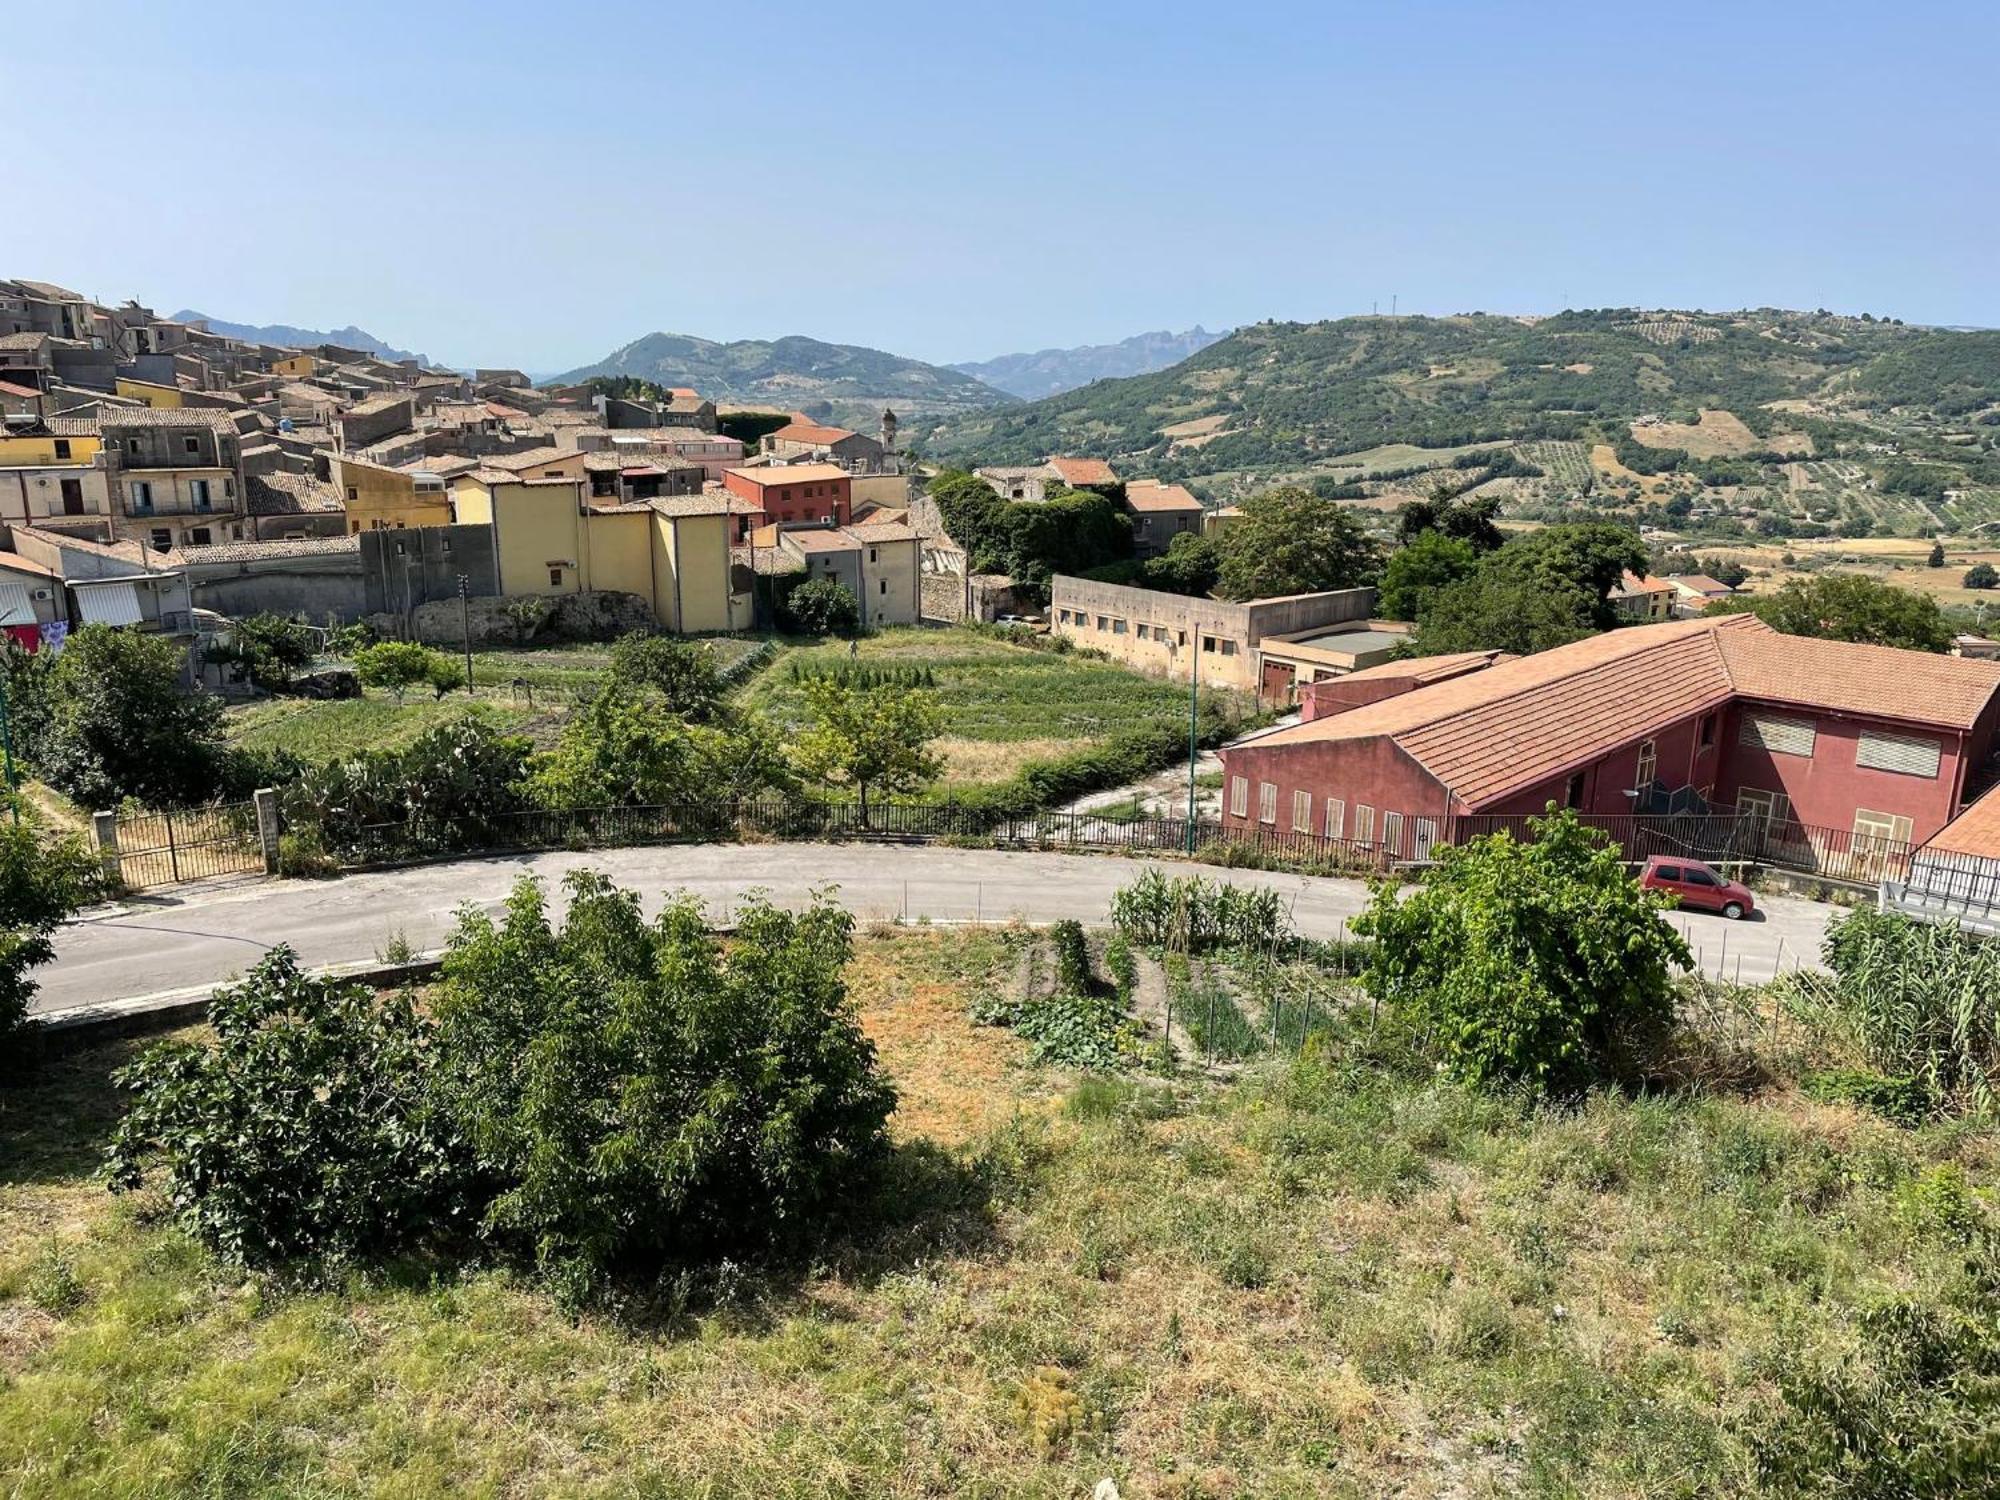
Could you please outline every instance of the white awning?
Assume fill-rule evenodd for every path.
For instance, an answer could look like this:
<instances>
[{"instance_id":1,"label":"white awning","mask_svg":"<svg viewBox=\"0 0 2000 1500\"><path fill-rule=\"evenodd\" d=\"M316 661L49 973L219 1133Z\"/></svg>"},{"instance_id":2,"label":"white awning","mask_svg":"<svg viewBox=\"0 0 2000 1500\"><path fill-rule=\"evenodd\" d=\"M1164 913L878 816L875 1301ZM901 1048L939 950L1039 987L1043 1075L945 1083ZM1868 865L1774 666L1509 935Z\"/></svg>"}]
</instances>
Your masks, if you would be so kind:
<instances>
[{"instance_id":1,"label":"white awning","mask_svg":"<svg viewBox=\"0 0 2000 1500\"><path fill-rule=\"evenodd\" d=\"M38 623L28 589L25 585L0 582L0 626L32 626Z\"/></svg>"},{"instance_id":2,"label":"white awning","mask_svg":"<svg viewBox=\"0 0 2000 1500\"><path fill-rule=\"evenodd\" d=\"M135 583L128 581L108 582L74 582L70 584L85 624L99 623L114 626L139 625L143 619Z\"/></svg>"}]
</instances>

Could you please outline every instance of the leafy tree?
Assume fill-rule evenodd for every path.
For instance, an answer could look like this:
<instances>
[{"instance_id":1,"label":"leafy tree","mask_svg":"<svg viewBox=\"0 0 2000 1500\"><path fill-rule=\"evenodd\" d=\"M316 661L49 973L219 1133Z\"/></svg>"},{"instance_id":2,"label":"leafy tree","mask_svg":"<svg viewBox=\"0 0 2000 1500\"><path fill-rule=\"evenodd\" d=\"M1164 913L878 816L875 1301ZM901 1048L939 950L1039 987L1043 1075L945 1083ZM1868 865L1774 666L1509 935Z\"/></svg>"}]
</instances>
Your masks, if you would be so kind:
<instances>
[{"instance_id":1,"label":"leafy tree","mask_svg":"<svg viewBox=\"0 0 2000 1500\"><path fill-rule=\"evenodd\" d=\"M10 640L0 641L0 690L5 692L17 774L21 764L34 765L39 761L41 748L53 716L53 680L57 657L50 652L27 652Z\"/></svg>"},{"instance_id":2,"label":"leafy tree","mask_svg":"<svg viewBox=\"0 0 2000 1500\"><path fill-rule=\"evenodd\" d=\"M1826 573L1805 579L1793 579L1771 595L1715 601L1705 613L1752 612L1775 629L1790 634L1935 652L1948 650L1953 632L1934 598L1856 574Z\"/></svg>"},{"instance_id":3,"label":"leafy tree","mask_svg":"<svg viewBox=\"0 0 2000 1500\"><path fill-rule=\"evenodd\" d=\"M467 909L450 941L438 996L438 1092L496 1190L479 1218L491 1239L537 1262L573 1300L584 1301L617 1273L649 1270L667 1259L804 1237L842 1203L883 1156L895 1091L882 1075L844 987L853 919L824 899L797 915L756 899L738 909L736 934L726 951L709 935L700 905L681 896L648 925L635 896L584 870L568 877L569 910L560 929L551 924L540 889L531 879L517 885L499 922Z\"/></svg>"},{"instance_id":4,"label":"leafy tree","mask_svg":"<svg viewBox=\"0 0 2000 1500\"><path fill-rule=\"evenodd\" d=\"M1498 497L1462 498L1450 486L1441 484L1433 487L1425 499L1406 502L1397 512L1397 539L1407 546L1426 533L1435 532L1467 543L1478 553L1499 549L1505 539L1495 523L1501 503Z\"/></svg>"},{"instance_id":5,"label":"leafy tree","mask_svg":"<svg viewBox=\"0 0 2000 1500\"><path fill-rule=\"evenodd\" d=\"M1416 651L1428 656L1495 649L1525 656L1564 645L1596 633L1593 603L1588 594L1573 584L1550 584L1507 572L1480 567L1460 582L1433 590L1419 613Z\"/></svg>"},{"instance_id":6,"label":"leafy tree","mask_svg":"<svg viewBox=\"0 0 2000 1500\"><path fill-rule=\"evenodd\" d=\"M1588 522L1549 526L1513 539L1482 563L1482 570L1554 590L1573 588L1586 592L1591 600L1590 618L1599 630L1615 626L1617 618L1607 599L1626 571L1642 572L1647 564L1647 550L1635 530L1611 522Z\"/></svg>"},{"instance_id":7,"label":"leafy tree","mask_svg":"<svg viewBox=\"0 0 2000 1500\"><path fill-rule=\"evenodd\" d=\"M1408 897L1384 882L1354 930L1374 939L1365 982L1374 995L1397 1012L1426 1047L1453 1073L1476 1082L1525 1082L1544 1089L1571 1089L1642 1072L1650 1047L1670 1028L1674 1013L1673 968L1692 962L1681 936L1661 917L1659 904L1626 872L1619 849L1568 812L1532 820L1533 840L1524 843L1503 832L1437 850L1437 863Z\"/></svg>"},{"instance_id":8,"label":"leafy tree","mask_svg":"<svg viewBox=\"0 0 2000 1500\"><path fill-rule=\"evenodd\" d=\"M1749 578L1749 570L1745 565L1732 559L1724 558L1713 558L1701 561L1698 571L1732 589L1741 587Z\"/></svg>"},{"instance_id":9,"label":"leafy tree","mask_svg":"<svg viewBox=\"0 0 2000 1500\"><path fill-rule=\"evenodd\" d=\"M666 705L639 697L624 685L612 685L567 719L554 750L536 758L528 784L529 795L540 805L554 809L642 806L708 807L720 812L731 798L791 787L793 779L775 733L763 721L750 719L715 725L690 725Z\"/></svg>"},{"instance_id":10,"label":"leafy tree","mask_svg":"<svg viewBox=\"0 0 2000 1500\"><path fill-rule=\"evenodd\" d=\"M210 648L209 660L236 665L254 686L275 694L289 688L314 657L314 645L310 633L297 619L271 613L261 613L233 622L229 643Z\"/></svg>"},{"instance_id":11,"label":"leafy tree","mask_svg":"<svg viewBox=\"0 0 2000 1500\"><path fill-rule=\"evenodd\" d=\"M1384 619L1416 620L1433 594L1461 581L1472 573L1479 557L1472 543L1439 530L1423 530L1390 557L1384 570L1377 609Z\"/></svg>"},{"instance_id":12,"label":"leafy tree","mask_svg":"<svg viewBox=\"0 0 2000 1500\"><path fill-rule=\"evenodd\" d=\"M402 749L368 751L310 768L280 792L285 821L296 830L311 830L327 852L350 850L365 855L400 849L430 851L489 847L511 827L511 819L529 807L523 788L532 745L526 738L504 735L482 720L469 715L428 729Z\"/></svg>"},{"instance_id":13,"label":"leafy tree","mask_svg":"<svg viewBox=\"0 0 2000 1500\"><path fill-rule=\"evenodd\" d=\"M1941 542L1934 542L1927 558L1926 566L1930 568L1941 568L1945 566L1946 558L1945 550Z\"/></svg>"},{"instance_id":14,"label":"leafy tree","mask_svg":"<svg viewBox=\"0 0 2000 1500\"><path fill-rule=\"evenodd\" d=\"M1039 504L1017 503L1000 498L985 481L963 470L944 470L927 486L953 539L966 549L975 571L1007 574L1030 588L1039 589L1055 574L1081 575L1131 557L1131 523L1116 498L1092 491L1053 490Z\"/></svg>"},{"instance_id":15,"label":"leafy tree","mask_svg":"<svg viewBox=\"0 0 2000 1500\"><path fill-rule=\"evenodd\" d=\"M1221 553L1216 540L1193 533L1180 533L1173 538L1165 554L1147 560L1141 567L1139 581L1145 587L1166 592L1198 597L1208 595L1215 587L1219 576Z\"/></svg>"},{"instance_id":16,"label":"leafy tree","mask_svg":"<svg viewBox=\"0 0 2000 1500\"><path fill-rule=\"evenodd\" d=\"M182 691L183 650L165 637L89 624L70 638L48 680L49 714L36 755L45 779L87 807L106 808L127 796L157 807L209 801L218 792L225 758L221 738L222 702L207 693Z\"/></svg>"},{"instance_id":17,"label":"leafy tree","mask_svg":"<svg viewBox=\"0 0 2000 1500\"><path fill-rule=\"evenodd\" d=\"M620 639L611 650L611 676L615 682L655 690L671 710L699 723L716 716L726 693L713 648L706 643L664 636L635 634Z\"/></svg>"},{"instance_id":18,"label":"leafy tree","mask_svg":"<svg viewBox=\"0 0 2000 1500\"><path fill-rule=\"evenodd\" d=\"M837 580L823 577L800 582L785 597L783 611L788 629L797 634L819 637L832 636L852 636L859 631L859 606L853 592Z\"/></svg>"},{"instance_id":19,"label":"leafy tree","mask_svg":"<svg viewBox=\"0 0 2000 1500\"><path fill-rule=\"evenodd\" d=\"M1324 502L1302 486L1284 486L1247 499L1221 537L1218 593L1226 599L1239 600L1366 586L1377 579L1381 564L1379 550L1349 508Z\"/></svg>"},{"instance_id":20,"label":"leafy tree","mask_svg":"<svg viewBox=\"0 0 2000 1500\"><path fill-rule=\"evenodd\" d=\"M2000 575L1991 564L1982 562L1968 569L1962 577L1962 586L1968 589L1986 590L2000 585Z\"/></svg>"},{"instance_id":21,"label":"leafy tree","mask_svg":"<svg viewBox=\"0 0 2000 1500\"><path fill-rule=\"evenodd\" d=\"M802 770L834 787L852 787L859 797L861 821L866 827L870 789L891 793L916 791L936 778L942 768L940 759L928 747L942 730L942 717L933 694L891 686L860 691L820 676L801 685L813 715L812 725L797 739L796 754Z\"/></svg>"},{"instance_id":22,"label":"leafy tree","mask_svg":"<svg viewBox=\"0 0 2000 1500\"><path fill-rule=\"evenodd\" d=\"M51 935L63 920L98 892L101 879L96 863L80 840L69 836L50 836L28 821L10 822L0 823L0 1044L22 1024L37 988L28 971L54 959ZM14 798L0 794L0 817Z\"/></svg>"},{"instance_id":23,"label":"leafy tree","mask_svg":"<svg viewBox=\"0 0 2000 1500\"><path fill-rule=\"evenodd\" d=\"M464 668L453 658L415 642L384 641L358 650L354 659L359 678L365 685L385 688L393 692L400 703L409 688L419 684L429 684L440 699L448 692L466 685Z\"/></svg>"},{"instance_id":24,"label":"leafy tree","mask_svg":"<svg viewBox=\"0 0 2000 1500\"><path fill-rule=\"evenodd\" d=\"M458 1134L435 1114L428 1092L436 1053L407 992L381 999L368 987L308 976L288 946L263 957L242 983L216 992L207 1010L215 1041L156 1044L117 1076L134 1101L109 1147L109 1178L114 1191L134 1190L157 1173L179 1223L226 1260L255 1267L302 1260L335 1261L395 1251L424 1236L466 1232L470 1175Z\"/></svg>"}]
</instances>

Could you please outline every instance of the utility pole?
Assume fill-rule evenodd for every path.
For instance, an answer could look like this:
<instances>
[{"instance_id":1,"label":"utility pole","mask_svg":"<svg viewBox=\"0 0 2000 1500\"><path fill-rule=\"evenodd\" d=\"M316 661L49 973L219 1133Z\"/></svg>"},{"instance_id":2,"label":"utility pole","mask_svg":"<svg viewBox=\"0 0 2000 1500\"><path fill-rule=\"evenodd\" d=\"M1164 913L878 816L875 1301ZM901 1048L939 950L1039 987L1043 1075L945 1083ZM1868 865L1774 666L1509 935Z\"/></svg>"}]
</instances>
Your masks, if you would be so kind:
<instances>
[{"instance_id":1,"label":"utility pole","mask_svg":"<svg viewBox=\"0 0 2000 1500\"><path fill-rule=\"evenodd\" d=\"M1187 853L1194 854L1196 847L1196 764L1198 753L1198 719L1199 663L1201 651L1201 629L1199 621L1194 620L1191 644L1191 677L1188 776L1188 796L1185 840Z\"/></svg>"},{"instance_id":2,"label":"utility pole","mask_svg":"<svg viewBox=\"0 0 2000 1500\"><path fill-rule=\"evenodd\" d=\"M469 626L469 583L467 575L462 572L457 575L457 591L461 606L462 641L465 658L466 690L469 699L473 691L473 665Z\"/></svg>"}]
</instances>

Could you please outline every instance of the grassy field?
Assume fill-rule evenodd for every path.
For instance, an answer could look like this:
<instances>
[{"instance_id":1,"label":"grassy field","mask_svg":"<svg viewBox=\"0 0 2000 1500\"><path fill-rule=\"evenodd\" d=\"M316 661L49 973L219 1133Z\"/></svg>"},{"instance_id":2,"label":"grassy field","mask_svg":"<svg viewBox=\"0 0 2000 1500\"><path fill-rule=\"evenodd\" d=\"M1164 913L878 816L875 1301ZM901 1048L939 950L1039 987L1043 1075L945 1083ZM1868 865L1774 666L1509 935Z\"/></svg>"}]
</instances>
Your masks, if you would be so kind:
<instances>
[{"instance_id":1,"label":"grassy field","mask_svg":"<svg viewBox=\"0 0 2000 1500\"><path fill-rule=\"evenodd\" d=\"M472 699L458 692L436 700L427 689L412 690L401 704L389 693L369 689L363 698L342 700L273 699L229 710L224 722L228 741L245 749L286 750L308 761L334 760L361 750L399 748L434 726L473 713L507 732L532 733L553 723L548 713L505 700Z\"/></svg>"},{"instance_id":2,"label":"grassy field","mask_svg":"<svg viewBox=\"0 0 2000 1500\"><path fill-rule=\"evenodd\" d=\"M1184 719L1187 709L1186 687L1134 672L1108 662L1009 645L968 630L890 629L859 642L859 659L863 664L920 666L930 669L946 722L941 748L947 758L947 781L960 785L1004 780L1025 764L1100 741L1124 729L1164 718ZM848 660L848 646L843 643L786 651L749 683L743 701L785 723L804 722L804 702L790 675L794 664L836 664Z\"/></svg>"},{"instance_id":3,"label":"grassy field","mask_svg":"<svg viewBox=\"0 0 2000 1500\"><path fill-rule=\"evenodd\" d=\"M1013 1035L969 1022L966 1008L1019 970L1018 934L905 930L862 938L849 981L903 1100L892 1125L907 1156L957 1187L892 1236L828 1250L812 1268L710 1267L685 1313L644 1325L563 1316L544 1293L496 1269L444 1274L417 1265L298 1287L222 1269L163 1221L156 1199L111 1199L92 1175L116 1107L105 1076L135 1045L120 1042L53 1064L39 1081L0 1098L0 1471L14 1497L290 1495L1080 1496L1109 1474L1128 1497L1398 1495L1710 1496L1754 1493L1751 1444L1778 1410L1780 1374L1853 1346L1857 1311L1893 1294L1941 1295L1989 1211L1993 1141L1963 1130L1905 1130L1791 1095L1600 1097L1560 1110L1461 1089L1380 1059L1357 1017L1297 1062L1264 1054L1232 1077L1092 1081L1029 1065Z\"/></svg>"}]
</instances>

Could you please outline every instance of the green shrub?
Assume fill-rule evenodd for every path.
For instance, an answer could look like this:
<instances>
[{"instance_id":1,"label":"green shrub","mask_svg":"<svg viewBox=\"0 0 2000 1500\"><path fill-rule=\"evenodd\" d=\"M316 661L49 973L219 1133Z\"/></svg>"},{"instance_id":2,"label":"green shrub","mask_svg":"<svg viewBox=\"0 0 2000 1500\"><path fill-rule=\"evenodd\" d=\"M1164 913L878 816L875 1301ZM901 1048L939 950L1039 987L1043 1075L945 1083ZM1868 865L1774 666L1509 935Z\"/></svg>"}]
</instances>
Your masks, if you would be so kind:
<instances>
[{"instance_id":1,"label":"green shrub","mask_svg":"<svg viewBox=\"0 0 2000 1500\"><path fill-rule=\"evenodd\" d=\"M1619 849L1566 812L1532 820L1530 843L1503 832L1437 851L1437 863L1408 897L1381 883L1354 931L1374 941L1365 983L1378 1000L1403 1014L1431 1052L1458 1076L1474 1081L1520 1081L1560 1090L1642 1072L1670 1029L1674 1012L1673 969L1692 962L1686 944L1624 867Z\"/></svg>"},{"instance_id":2,"label":"green shrub","mask_svg":"<svg viewBox=\"0 0 2000 1500\"><path fill-rule=\"evenodd\" d=\"M859 606L854 594L847 586L834 579L825 577L807 580L790 589L783 601L781 613L786 629L795 634L818 637L855 635L860 627Z\"/></svg>"},{"instance_id":3,"label":"green shrub","mask_svg":"<svg viewBox=\"0 0 2000 1500\"><path fill-rule=\"evenodd\" d=\"M1133 1024L1114 997L1084 993L1059 993L1046 997L1031 997L1016 1008L1011 1024L1017 1034L1032 1044L1033 1060L1065 1067L1112 1071L1128 1066L1136 1040Z\"/></svg>"},{"instance_id":4,"label":"green shrub","mask_svg":"<svg viewBox=\"0 0 2000 1500\"><path fill-rule=\"evenodd\" d=\"M1086 941L1081 925L1073 920L1063 920L1054 924L1050 930L1050 938L1056 954L1056 987L1061 992L1080 995L1091 993L1094 983Z\"/></svg>"},{"instance_id":5,"label":"green shrub","mask_svg":"<svg viewBox=\"0 0 2000 1500\"><path fill-rule=\"evenodd\" d=\"M648 688L658 694L669 710L699 723L715 717L724 698L725 684L716 664L714 649L706 643L664 636L633 634L618 640L610 654L612 680L631 688Z\"/></svg>"},{"instance_id":6,"label":"green shrub","mask_svg":"<svg viewBox=\"0 0 2000 1500\"><path fill-rule=\"evenodd\" d=\"M409 688L420 684L431 686L438 697L466 685L464 668L458 660L415 642L386 641L358 649L353 658L360 681L364 684L389 689L400 700Z\"/></svg>"},{"instance_id":7,"label":"green shrub","mask_svg":"<svg viewBox=\"0 0 2000 1500\"><path fill-rule=\"evenodd\" d=\"M183 1226L228 1261L252 1266L392 1252L415 1238L466 1227L468 1180L454 1132L439 1121L426 1091L433 1060L428 1028L402 994L380 1000L366 987L308 977L290 947L280 947L260 962L241 984L218 991L208 1007L215 1045L180 1042L154 1046L117 1076L134 1101L112 1142L108 1175L114 1190L133 1189L158 1172L173 1210Z\"/></svg>"},{"instance_id":8,"label":"green shrub","mask_svg":"<svg viewBox=\"0 0 2000 1500\"><path fill-rule=\"evenodd\" d=\"M430 728L401 750L373 751L312 767L280 793L285 826L328 856L383 857L401 853L434 853L490 847L505 842L516 815L530 807L523 786L531 749L528 739L504 735L482 720L469 716Z\"/></svg>"},{"instance_id":9,"label":"green shrub","mask_svg":"<svg viewBox=\"0 0 2000 1500\"><path fill-rule=\"evenodd\" d=\"M689 898L671 900L656 921L643 920L636 894L618 890L592 871L569 876L566 920L552 927L539 885L522 880L498 922L468 910L450 939L435 1005L439 1031L438 1085L448 1114L477 1151L481 1171L497 1188L480 1219L493 1240L542 1266L572 1298L588 1297L612 1276L718 1248L769 1247L814 1233L882 1157L895 1096L855 1018L842 975L851 950L851 917L823 900L796 914L755 899L742 907L727 951L708 935L700 907Z\"/></svg>"},{"instance_id":10,"label":"green shrub","mask_svg":"<svg viewBox=\"0 0 2000 1500\"><path fill-rule=\"evenodd\" d=\"M1814 1074L1803 1080L1803 1090L1810 1097L1823 1103L1844 1103L1867 1109L1898 1124L1909 1126L1916 1125L1934 1111L1936 1101L1925 1086L1917 1080L1909 1077L1892 1077L1864 1069L1841 1069Z\"/></svg>"},{"instance_id":11,"label":"green shrub","mask_svg":"<svg viewBox=\"0 0 2000 1500\"><path fill-rule=\"evenodd\" d=\"M227 758L221 739L222 701L208 693L182 691L185 651L168 637L92 624L72 634L47 679L47 720L35 732L37 764L47 780L83 806L104 810L129 797L154 807L179 806L212 800L224 778Z\"/></svg>"},{"instance_id":12,"label":"green shrub","mask_svg":"<svg viewBox=\"0 0 2000 1500\"><path fill-rule=\"evenodd\" d=\"M0 791L0 877L0 1060L11 1061L13 1034L24 1024L37 987L29 972L54 960L53 933L77 908L101 893L103 881L98 863L78 838L47 834L31 822L12 822L9 808L12 798Z\"/></svg>"}]
</instances>

